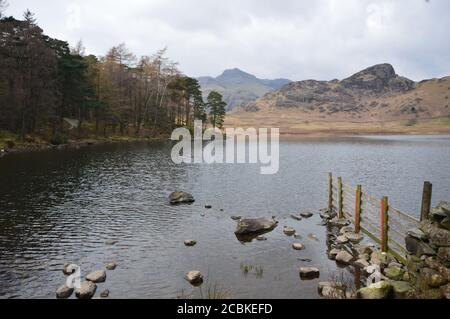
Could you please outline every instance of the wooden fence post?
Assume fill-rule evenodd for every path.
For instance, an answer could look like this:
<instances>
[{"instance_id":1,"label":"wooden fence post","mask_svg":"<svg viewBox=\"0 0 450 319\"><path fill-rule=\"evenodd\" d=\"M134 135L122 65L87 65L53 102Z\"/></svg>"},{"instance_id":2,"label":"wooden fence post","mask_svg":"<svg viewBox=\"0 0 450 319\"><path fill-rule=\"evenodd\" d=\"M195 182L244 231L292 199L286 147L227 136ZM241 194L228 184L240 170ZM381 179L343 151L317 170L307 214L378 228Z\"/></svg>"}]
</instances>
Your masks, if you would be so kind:
<instances>
[{"instance_id":1,"label":"wooden fence post","mask_svg":"<svg viewBox=\"0 0 450 319\"><path fill-rule=\"evenodd\" d=\"M333 180L332 173L329 173L328 178L328 195L329 193L328 202L328 208L330 214L333 210Z\"/></svg>"},{"instance_id":2,"label":"wooden fence post","mask_svg":"<svg viewBox=\"0 0 450 319\"><path fill-rule=\"evenodd\" d=\"M429 215L431 207L432 189L432 184L428 181L424 183L423 193L422 200L421 217L421 221L427 220L429 217Z\"/></svg>"},{"instance_id":3,"label":"wooden fence post","mask_svg":"<svg viewBox=\"0 0 450 319\"><path fill-rule=\"evenodd\" d=\"M340 177L338 177L338 218L340 219L344 218L343 211L343 187L342 178Z\"/></svg>"},{"instance_id":4,"label":"wooden fence post","mask_svg":"<svg viewBox=\"0 0 450 319\"><path fill-rule=\"evenodd\" d=\"M389 227L388 222L388 204L388 197L383 197L380 204L381 209L380 213L381 221L381 248L382 252L388 252L388 231Z\"/></svg>"},{"instance_id":5,"label":"wooden fence post","mask_svg":"<svg viewBox=\"0 0 450 319\"><path fill-rule=\"evenodd\" d=\"M360 185L358 185L356 190L355 214L355 233L360 233L361 212L362 196L362 186Z\"/></svg>"}]
</instances>

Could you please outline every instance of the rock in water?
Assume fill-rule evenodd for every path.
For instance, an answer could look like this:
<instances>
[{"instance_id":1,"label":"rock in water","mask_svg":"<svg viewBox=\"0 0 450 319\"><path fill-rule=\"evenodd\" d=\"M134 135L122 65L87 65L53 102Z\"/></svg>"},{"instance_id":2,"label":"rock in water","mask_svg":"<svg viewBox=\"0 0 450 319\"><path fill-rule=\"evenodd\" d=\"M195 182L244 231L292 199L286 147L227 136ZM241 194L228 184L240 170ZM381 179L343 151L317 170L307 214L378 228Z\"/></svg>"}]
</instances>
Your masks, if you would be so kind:
<instances>
[{"instance_id":1,"label":"rock in water","mask_svg":"<svg viewBox=\"0 0 450 319\"><path fill-rule=\"evenodd\" d=\"M186 192L174 192L169 196L170 204L172 205L183 204L187 204L195 202L195 201L194 197L190 194Z\"/></svg>"},{"instance_id":2,"label":"rock in water","mask_svg":"<svg viewBox=\"0 0 450 319\"><path fill-rule=\"evenodd\" d=\"M187 273L186 272L185 278L188 282L194 286L198 286L202 284L203 282L203 275L198 271L191 271Z\"/></svg>"},{"instance_id":3,"label":"rock in water","mask_svg":"<svg viewBox=\"0 0 450 319\"><path fill-rule=\"evenodd\" d=\"M106 266L106 269L109 270L115 270L117 268L117 264L113 262L112 263L108 263Z\"/></svg>"},{"instance_id":4,"label":"rock in water","mask_svg":"<svg viewBox=\"0 0 450 319\"><path fill-rule=\"evenodd\" d=\"M385 299L389 298L393 288L391 284L385 281L381 281L379 282L371 285L367 287L363 288L358 291L358 297L362 299Z\"/></svg>"},{"instance_id":5,"label":"rock in water","mask_svg":"<svg viewBox=\"0 0 450 319\"><path fill-rule=\"evenodd\" d=\"M71 263L66 263L64 266L63 271L64 275L68 275L66 276L73 274L79 266L75 264Z\"/></svg>"},{"instance_id":6,"label":"rock in water","mask_svg":"<svg viewBox=\"0 0 450 319\"><path fill-rule=\"evenodd\" d=\"M79 299L91 299L95 294L97 288L96 284L90 281L84 281L83 283L82 281L80 288L77 288L75 291L76 297Z\"/></svg>"},{"instance_id":7,"label":"rock in water","mask_svg":"<svg viewBox=\"0 0 450 319\"><path fill-rule=\"evenodd\" d=\"M300 216L304 218L309 218L313 216L313 213L309 212L304 212L300 213Z\"/></svg>"},{"instance_id":8,"label":"rock in water","mask_svg":"<svg viewBox=\"0 0 450 319\"><path fill-rule=\"evenodd\" d=\"M299 243L294 243L292 246L294 250L304 250L305 248L305 246L303 244Z\"/></svg>"},{"instance_id":9,"label":"rock in water","mask_svg":"<svg viewBox=\"0 0 450 319\"><path fill-rule=\"evenodd\" d=\"M350 263L353 259L353 256L349 253L346 251L342 250L337 254L335 259L338 263L346 265Z\"/></svg>"},{"instance_id":10,"label":"rock in water","mask_svg":"<svg viewBox=\"0 0 450 319\"><path fill-rule=\"evenodd\" d=\"M106 272L103 270L98 270L90 273L86 276L86 280L90 281L94 283L100 283L105 282L106 278Z\"/></svg>"},{"instance_id":11,"label":"rock in water","mask_svg":"<svg viewBox=\"0 0 450 319\"><path fill-rule=\"evenodd\" d=\"M362 241L363 240L363 236L360 234L359 234L352 232L348 232L343 235L348 239L349 242L356 244Z\"/></svg>"},{"instance_id":12,"label":"rock in water","mask_svg":"<svg viewBox=\"0 0 450 319\"><path fill-rule=\"evenodd\" d=\"M242 219L242 217L240 216L231 216L231 219L235 221L238 221Z\"/></svg>"},{"instance_id":13,"label":"rock in water","mask_svg":"<svg viewBox=\"0 0 450 319\"><path fill-rule=\"evenodd\" d=\"M102 291L100 295L101 298L105 298L109 297L109 295L110 293L108 289L106 289Z\"/></svg>"},{"instance_id":14,"label":"rock in water","mask_svg":"<svg viewBox=\"0 0 450 319\"><path fill-rule=\"evenodd\" d=\"M190 247L194 246L198 243L194 240L185 240L184 242L185 246Z\"/></svg>"},{"instance_id":15,"label":"rock in water","mask_svg":"<svg viewBox=\"0 0 450 319\"><path fill-rule=\"evenodd\" d=\"M212 205L205 205L205 209L212 209Z\"/></svg>"},{"instance_id":16,"label":"rock in water","mask_svg":"<svg viewBox=\"0 0 450 319\"><path fill-rule=\"evenodd\" d=\"M318 268L312 267L301 267L299 271L301 279L312 279L319 278L320 276L320 271Z\"/></svg>"},{"instance_id":17,"label":"rock in water","mask_svg":"<svg viewBox=\"0 0 450 319\"><path fill-rule=\"evenodd\" d=\"M302 220L302 217L300 216L298 216L294 214L293 215L292 213L291 218L295 220L300 221Z\"/></svg>"},{"instance_id":18,"label":"rock in water","mask_svg":"<svg viewBox=\"0 0 450 319\"><path fill-rule=\"evenodd\" d=\"M73 288L68 288L66 284L64 284L57 289L56 294L57 298L60 299L65 299L69 298L72 294L74 290Z\"/></svg>"},{"instance_id":19,"label":"rock in water","mask_svg":"<svg viewBox=\"0 0 450 319\"><path fill-rule=\"evenodd\" d=\"M278 221L271 219L260 218L258 219L244 219L239 221L236 228L235 233L237 235L243 235L260 234L268 232L272 230L277 227Z\"/></svg>"},{"instance_id":20,"label":"rock in water","mask_svg":"<svg viewBox=\"0 0 450 319\"><path fill-rule=\"evenodd\" d=\"M284 234L288 236L294 236L296 233L295 229L289 226L285 226L283 230Z\"/></svg>"}]
</instances>

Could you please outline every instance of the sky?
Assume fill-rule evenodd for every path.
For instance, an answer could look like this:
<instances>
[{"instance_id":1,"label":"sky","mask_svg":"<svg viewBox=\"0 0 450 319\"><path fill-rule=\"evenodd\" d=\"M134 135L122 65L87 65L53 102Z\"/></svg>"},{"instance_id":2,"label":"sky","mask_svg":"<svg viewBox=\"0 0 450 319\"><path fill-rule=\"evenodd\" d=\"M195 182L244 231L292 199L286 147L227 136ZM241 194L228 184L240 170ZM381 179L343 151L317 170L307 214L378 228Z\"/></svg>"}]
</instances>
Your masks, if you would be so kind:
<instances>
[{"instance_id":1,"label":"sky","mask_svg":"<svg viewBox=\"0 0 450 319\"><path fill-rule=\"evenodd\" d=\"M8 0L10 4L5 13L19 18L27 8L35 13L39 24L49 36L65 40L74 45L81 39L89 54L104 55L110 47L124 42L137 56L149 55L167 46L169 58L179 63L179 68L189 76L216 76L226 69L237 67L261 78L288 78L292 80L316 79L321 80L341 79L372 65L380 63L391 63L399 74L415 80L419 80L450 75L450 1L445 0L225 0L40 0Z\"/></svg>"}]
</instances>

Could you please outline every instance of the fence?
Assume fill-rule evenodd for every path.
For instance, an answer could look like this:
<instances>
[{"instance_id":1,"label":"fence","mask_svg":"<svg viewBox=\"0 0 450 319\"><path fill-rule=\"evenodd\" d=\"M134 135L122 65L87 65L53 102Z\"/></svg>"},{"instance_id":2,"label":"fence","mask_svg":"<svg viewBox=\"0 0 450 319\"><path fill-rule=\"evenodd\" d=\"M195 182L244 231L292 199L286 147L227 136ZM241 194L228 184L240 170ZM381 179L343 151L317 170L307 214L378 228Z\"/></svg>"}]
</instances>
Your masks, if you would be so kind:
<instances>
[{"instance_id":1,"label":"fence","mask_svg":"<svg viewBox=\"0 0 450 319\"><path fill-rule=\"evenodd\" d=\"M380 245L382 251L390 253L405 263L405 256L407 252L405 244L405 238L408 231L419 226L420 220L408 214L403 212L389 204L388 196L383 197L379 199L363 192L361 184L355 187L344 183L341 177L333 180L333 175L329 172L328 191L329 196L328 203L329 210L337 213L339 218L346 218L352 221L355 233L363 232ZM432 188L432 183L425 182L422 200L421 220L427 219L430 211Z\"/></svg>"}]
</instances>

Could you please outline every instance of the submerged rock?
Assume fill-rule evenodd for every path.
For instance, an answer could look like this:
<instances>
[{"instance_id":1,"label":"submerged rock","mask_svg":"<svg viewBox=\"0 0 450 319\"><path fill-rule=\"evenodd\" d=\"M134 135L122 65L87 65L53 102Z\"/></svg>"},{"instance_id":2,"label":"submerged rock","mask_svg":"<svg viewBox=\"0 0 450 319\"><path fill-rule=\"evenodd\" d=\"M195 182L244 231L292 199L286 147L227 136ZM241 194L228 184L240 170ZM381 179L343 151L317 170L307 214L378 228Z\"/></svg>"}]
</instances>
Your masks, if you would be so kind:
<instances>
[{"instance_id":1,"label":"submerged rock","mask_svg":"<svg viewBox=\"0 0 450 319\"><path fill-rule=\"evenodd\" d=\"M205 209L212 209L212 205L205 205Z\"/></svg>"},{"instance_id":2,"label":"submerged rock","mask_svg":"<svg viewBox=\"0 0 450 319\"><path fill-rule=\"evenodd\" d=\"M105 298L109 297L110 291L107 289L106 289L102 291L100 295L101 298Z\"/></svg>"},{"instance_id":3,"label":"submerged rock","mask_svg":"<svg viewBox=\"0 0 450 319\"><path fill-rule=\"evenodd\" d=\"M106 278L106 272L103 270L97 270L90 273L86 276L86 280L90 281L94 283L100 283L105 282Z\"/></svg>"},{"instance_id":4,"label":"submerged rock","mask_svg":"<svg viewBox=\"0 0 450 319\"><path fill-rule=\"evenodd\" d=\"M242 219L242 217L240 216L231 216L231 219L235 221L238 221Z\"/></svg>"},{"instance_id":5,"label":"submerged rock","mask_svg":"<svg viewBox=\"0 0 450 319\"><path fill-rule=\"evenodd\" d=\"M171 205L184 204L189 204L195 202L195 200L193 196L190 193L178 191L179 192L172 192L174 193L170 194L169 199Z\"/></svg>"},{"instance_id":6,"label":"submerged rock","mask_svg":"<svg viewBox=\"0 0 450 319\"><path fill-rule=\"evenodd\" d=\"M96 284L90 281L84 281L83 283L82 281L80 288L77 288L75 291L76 297L79 299L91 299L95 294L97 288Z\"/></svg>"},{"instance_id":7,"label":"submerged rock","mask_svg":"<svg viewBox=\"0 0 450 319\"><path fill-rule=\"evenodd\" d=\"M299 271L301 279L312 279L319 278L320 276L320 271L318 268L314 267L301 267Z\"/></svg>"},{"instance_id":8,"label":"submerged rock","mask_svg":"<svg viewBox=\"0 0 450 319\"><path fill-rule=\"evenodd\" d=\"M285 226L283 230L284 234L288 236L294 236L296 234L296 230L293 228L289 226Z\"/></svg>"},{"instance_id":9,"label":"submerged rock","mask_svg":"<svg viewBox=\"0 0 450 319\"><path fill-rule=\"evenodd\" d=\"M299 243L295 243L293 244L292 245L293 249L296 250L304 250L305 248L305 246L303 244Z\"/></svg>"},{"instance_id":10,"label":"submerged rock","mask_svg":"<svg viewBox=\"0 0 450 319\"><path fill-rule=\"evenodd\" d=\"M393 289L392 285L389 282L385 281L380 281L380 282L373 284L367 287L363 288L358 291L358 297L362 299L388 299Z\"/></svg>"},{"instance_id":11,"label":"submerged rock","mask_svg":"<svg viewBox=\"0 0 450 319\"><path fill-rule=\"evenodd\" d=\"M112 263L108 263L106 266L106 269L109 270L115 270L117 268L117 264L113 262Z\"/></svg>"},{"instance_id":12,"label":"submerged rock","mask_svg":"<svg viewBox=\"0 0 450 319\"><path fill-rule=\"evenodd\" d=\"M202 284L203 282L203 276L200 271L191 271L187 273L186 273L184 278L191 284L194 286L198 286Z\"/></svg>"},{"instance_id":13,"label":"submerged rock","mask_svg":"<svg viewBox=\"0 0 450 319\"><path fill-rule=\"evenodd\" d=\"M301 214L300 212L300 216L304 218L311 218L314 214L310 212L302 212Z\"/></svg>"},{"instance_id":14,"label":"submerged rock","mask_svg":"<svg viewBox=\"0 0 450 319\"><path fill-rule=\"evenodd\" d=\"M257 241L267 241L267 238L264 236L259 236L255 239L257 239Z\"/></svg>"},{"instance_id":15,"label":"submerged rock","mask_svg":"<svg viewBox=\"0 0 450 319\"><path fill-rule=\"evenodd\" d=\"M302 217L300 216L298 216L294 214L293 215L292 213L291 218L295 220L300 221L302 220Z\"/></svg>"},{"instance_id":16,"label":"submerged rock","mask_svg":"<svg viewBox=\"0 0 450 319\"><path fill-rule=\"evenodd\" d=\"M72 288L70 288L65 284L61 286L56 290L56 297L59 299L66 299L70 297L73 293L74 289Z\"/></svg>"}]
</instances>

